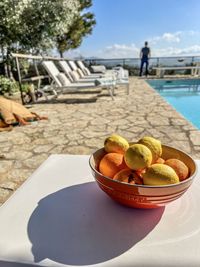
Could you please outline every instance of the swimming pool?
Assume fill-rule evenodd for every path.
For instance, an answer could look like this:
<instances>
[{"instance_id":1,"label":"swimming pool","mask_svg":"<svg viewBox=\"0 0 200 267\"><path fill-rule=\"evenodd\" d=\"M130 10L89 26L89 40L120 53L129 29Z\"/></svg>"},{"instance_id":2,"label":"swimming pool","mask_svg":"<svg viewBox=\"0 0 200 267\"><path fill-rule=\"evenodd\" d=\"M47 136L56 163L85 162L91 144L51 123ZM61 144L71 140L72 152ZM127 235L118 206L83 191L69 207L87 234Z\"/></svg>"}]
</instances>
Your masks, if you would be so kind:
<instances>
[{"instance_id":1,"label":"swimming pool","mask_svg":"<svg viewBox=\"0 0 200 267\"><path fill-rule=\"evenodd\" d=\"M180 113L195 126L200 129L200 79L186 79L182 80L148 80L147 82L169 103Z\"/></svg>"}]
</instances>

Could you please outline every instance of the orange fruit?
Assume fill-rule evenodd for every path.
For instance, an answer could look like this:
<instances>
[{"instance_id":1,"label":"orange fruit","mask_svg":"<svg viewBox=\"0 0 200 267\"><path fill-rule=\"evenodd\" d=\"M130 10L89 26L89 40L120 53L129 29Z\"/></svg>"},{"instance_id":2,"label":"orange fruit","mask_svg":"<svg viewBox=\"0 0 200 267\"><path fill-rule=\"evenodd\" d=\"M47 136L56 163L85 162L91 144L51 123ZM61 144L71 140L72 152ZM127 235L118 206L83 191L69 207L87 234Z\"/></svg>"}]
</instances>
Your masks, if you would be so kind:
<instances>
[{"instance_id":1,"label":"orange fruit","mask_svg":"<svg viewBox=\"0 0 200 267\"><path fill-rule=\"evenodd\" d=\"M119 172L114 175L113 179L116 180L120 181L121 182L132 184L143 184L142 181L142 179L138 176L136 172L130 169L126 169L128 168L124 169L123 169L119 171Z\"/></svg>"},{"instance_id":2,"label":"orange fruit","mask_svg":"<svg viewBox=\"0 0 200 267\"><path fill-rule=\"evenodd\" d=\"M181 181L182 181L187 178L189 174L189 170L185 163L178 159L172 159L174 158L166 160L164 164L168 165L169 166L174 169L174 170L178 176L180 180Z\"/></svg>"},{"instance_id":3,"label":"orange fruit","mask_svg":"<svg viewBox=\"0 0 200 267\"><path fill-rule=\"evenodd\" d=\"M136 174L142 179L142 175L146 172L146 168L142 169L136 170Z\"/></svg>"},{"instance_id":4,"label":"orange fruit","mask_svg":"<svg viewBox=\"0 0 200 267\"><path fill-rule=\"evenodd\" d=\"M104 155L104 156L101 160L99 166L99 170L101 173L102 174L108 177L113 178L116 173L125 168L127 168L126 164L125 164L123 155L118 153L108 153Z\"/></svg>"},{"instance_id":5,"label":"orange fruit","mask_svg":"<svg viewBox=\"0 0 200 267\"><path fill-rule=\"evenodd\" d=\"M156 161L156 163L163 164L165 163L165 160L163 158L159 157Z\"/></svg>"}]
</instances>

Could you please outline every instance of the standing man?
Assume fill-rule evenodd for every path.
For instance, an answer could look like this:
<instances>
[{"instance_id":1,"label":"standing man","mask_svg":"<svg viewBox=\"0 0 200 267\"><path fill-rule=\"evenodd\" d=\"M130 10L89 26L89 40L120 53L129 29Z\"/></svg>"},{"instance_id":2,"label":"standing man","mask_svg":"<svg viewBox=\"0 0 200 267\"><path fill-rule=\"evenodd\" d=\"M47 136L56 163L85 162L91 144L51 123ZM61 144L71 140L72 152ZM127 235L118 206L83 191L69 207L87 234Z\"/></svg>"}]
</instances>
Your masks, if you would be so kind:
<instances>
[{"instance_id":1,"label":"standing man","mask_svg":"<svg viewBox=\"0 0 200 267\"><path fill-rule=\"evenodd\" d=\"M148 47L148 43L149 42L145 41L145 46L141 49L140 53L141 63L140 70L140 74L138 75L142 76L143 68L145 62L146 65L146 76L148 75L148 71L149 59L151 55L150 48Z\"/></svg>"}]
</instances>

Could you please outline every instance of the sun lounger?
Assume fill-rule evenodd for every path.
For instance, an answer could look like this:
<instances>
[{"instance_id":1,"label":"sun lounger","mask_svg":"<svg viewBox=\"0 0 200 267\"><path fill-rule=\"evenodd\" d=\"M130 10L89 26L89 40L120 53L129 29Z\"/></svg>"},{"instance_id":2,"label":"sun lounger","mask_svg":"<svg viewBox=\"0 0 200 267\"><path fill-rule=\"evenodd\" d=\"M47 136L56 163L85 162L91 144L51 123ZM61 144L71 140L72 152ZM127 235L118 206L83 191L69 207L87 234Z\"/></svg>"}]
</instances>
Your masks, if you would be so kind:
<instances>
[{"instance_id":1,"label":"sun lounger","mask_svg":"<svg viewBox=\"0 0 200 267\"><path fill-rule=\"evenodd\" d=\"M72 70L69 66L67 62L63 60L59 61L58 62L62 70L70 80L72 82L78 82L82 83L83 81L83 83L88 82L93 82L97 79L101 77L97 76L95 77L85 76L83 73L79 68Z\"/></svg>"},{"instance_id":2,"label":"sun lounger","mask_svg":"<svg viewBox=\"0 0 200 267\"><path fill-rule=\"evenodd\" d=\"M82 75L83 73L84 77L85 78L89 78L87 77L94 78L101 78L102 76L102 74L91 73L88 68L84 67L86 68L80 68L80 67L76 65L74 61L70 60L69 62L68 60L68 63L72 71L77 71Z\"/></svg>"},{"instance_id":3,"label":"sun lounger","mask_svg":"<svg viewBox=\"0 0 200 267\"><path fill-rule=\"evenodd\" d=\"M82 61L79 60L76 62L79 67L82 71L87 73L91 75L97 75L95 74L100 73L105 74L107 71L104 65L97 65L91 66L94 72L95 73L91 73L89 69L86 67Z\"/></svg>"},{"instance_id":4,"label":"sun lounger","mask_svg":"<svg viewBox=\"0 0 200 267\"><path fill-rule=\"evenodd\" d=\"M52 78L52 82L49 88L54 94L56 97L58 92L76 92L78 93L81 89L106 87L112 99L114 99L113 94L113 87L115 86L115 82L112 80L104 80L99 79L98 81L85 83L71 83L64 73L60 72L56 66L53 61L43 61L42 64L51 78Z\"/></svg>"},{"instance_id":5,"label":"sun lounger","mask_svg":"<svg viewBox=\"0 0 200 267\"><path fill-rule=\"evenodd\" d=\"M121 67L114 67L113 70L115 71L116 79L116 84L119 85L125 85L127 89L127 94L129 94L129 74L128 70L125 69Z\"/></svg>"},{"instance_id":6,"label":"sun lounger","mask_svg":"<svg viewBox=\"0 0 200 267\"><path fill-rule=\"evenodd\" d=\"M102 71L103 72L105 77L108 75L116 76L115 77L115 79L120 80L126 80L127 82L129 75L128 70L126 70L122 67L115 67L111 70L106 70L105 66L103 65L95 65L90 67L93 67L94 70L95 68L97 72L99 68L99 73L101 69ZM92 75L94 73L91 73L87 67L86 67L82 61L79 60L76 62L79 67L82 71L85 69Z\"/></svg>"},{"instance_id":7,"label":"sun lounger","mask_svg":"<svg viewBox=\"0 0 200 267\"><path fill-rule=\"evenodd\" d=\"M104 78L103 81L110 80L115 80L115 83L118 85L125 85L127 89L127 94L129 94L129 81L128 77L129 77L128 71L124 69L121 67L116 67L111 70L107 71L102 77L101 75L101 82L103 77ZM80 70L81 71L80 67L84 68L84 66L82 62L77 60L77 65L75 63L74 61L69 61L68 63L65 61L60 61L59 63L65 73L71 73L69 74L73 76L74 81L79 82L91 81L93 80L92 76L86 76L91 78L88 79L84 78L80 78L79 73L78 71ZM69 66L74 70L69 71ZM97 83L100 84L99 80ZM79 62L79 68L78 65L77 67L78 63Z\"/></svg>"},{"instance_id":8,"label":"sun lounger","mask_svg":"<svg viewBox=\"0 0 200 267\"><path fill-rule=\"evenodd\" d=\"M100 73L91 73L89 69L85 66L84 67L83 63L80 61L75 62L77 63L77 66L74 61L70 61L72 60L68 61L69 64L72 69L72 70L76 70L80 69L83 73L84 75L92 77L102 77L106 78L108 76L114 76L115 74L115 73L112 69L110 70L106 70L104 66L104 71ZM97 66L95 67L99 67L101 66ZM78 63L79 62L79 65Z\"/></svg>"},{"instance_id":9,"label":"sun lounger","mask_svg":"<svg viewBox=\"0 0 200 267\"><path fill-rule=\"evenodd\" d=\"M73 70L69 67L68 62L67 62L63 60L58 62L63 71L66 75L68 78L72 78L72 82L84 83L89 82L96 82L96 80L101 79L101 81L112 81L113 79L113 82L116 81L116 76L114 72L111 72L113 73L97 76L85 76L80 68L79 68L73 64L72 63L75 63L71 61L71 67L72 66L74 67Z\"/></svg>"}]
</instances>

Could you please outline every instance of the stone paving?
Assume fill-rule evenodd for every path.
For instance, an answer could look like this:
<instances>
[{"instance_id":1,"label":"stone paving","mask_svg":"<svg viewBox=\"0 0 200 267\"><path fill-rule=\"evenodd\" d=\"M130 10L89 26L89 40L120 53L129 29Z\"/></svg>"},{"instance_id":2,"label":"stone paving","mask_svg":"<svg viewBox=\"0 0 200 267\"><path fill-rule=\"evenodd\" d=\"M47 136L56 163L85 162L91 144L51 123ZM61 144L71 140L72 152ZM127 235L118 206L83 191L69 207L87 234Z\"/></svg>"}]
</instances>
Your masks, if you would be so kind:
<instances>
[{"instance_id":1,"label":"stone paving","mask_svg":"<svg viewBox=\"0 0 200 267\"><path fill-rule=\"evenodd\" d=\"M130 77L130 94L126 95L126 90L122 87L116 90L115 100L112 101L110 96L101 93L98 97L90 95L78 95L79 101L75 101L75 95L64 95L59 97L58 100L52 103L37 104L31 107L31 110L36 112L41 115L45 115L49 117L49 121L43 121L35 122L30 125L21 127L16 127L10 132L0 132L0 205L28 178L49 155L57 153L72 154L89 154L98 148L102 147L104 139L112 133L117 133L134 142L146 134L160 139L162 143L171 145L183 150L191 155L195 158L200 158L200 131L195 128L178 113L167 103L142 79Z\"/></svg>"}]
</instances>

